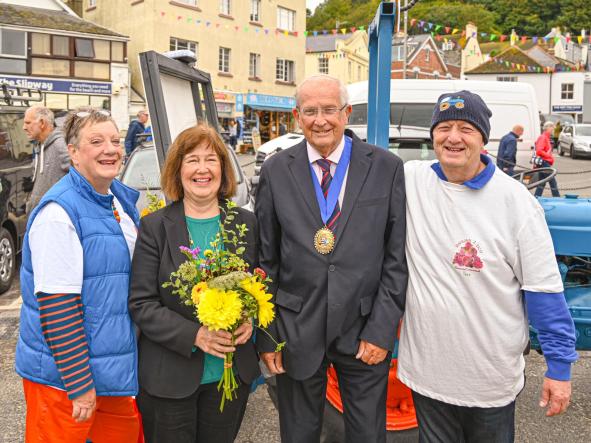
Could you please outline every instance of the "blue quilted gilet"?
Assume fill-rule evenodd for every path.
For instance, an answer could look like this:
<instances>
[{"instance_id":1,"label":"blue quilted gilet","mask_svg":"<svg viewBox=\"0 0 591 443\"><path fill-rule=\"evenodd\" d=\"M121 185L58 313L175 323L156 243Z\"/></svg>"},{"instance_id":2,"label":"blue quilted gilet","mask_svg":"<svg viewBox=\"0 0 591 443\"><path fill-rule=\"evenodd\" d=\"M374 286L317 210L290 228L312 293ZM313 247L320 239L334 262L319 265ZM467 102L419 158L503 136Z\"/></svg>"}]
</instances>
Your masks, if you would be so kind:
<instances>
[{"instance_id":1,"label":"blue quilted gilet","mask_svg":"<svg viewBox=\"0 0 591 443\"><path fill-rule=\"evenodd\" d=\"M20 331L16 352L16 372L24 378L42 384L65 389L51 353L42 334L37 300L34 290L34 281L28 237L29 229L40 210L51 201L59 204L68 214L75 228L83 248L83 273L82 298L85 332L89 346L90 365L97 395L108 396L123 396L136 395L138 391L137 369L137 347L134 329L128 310L128 299L131 262L128 247L122 231L112 212L112 196L99 194L75 168L71 167L70 172L50 189L30 215L22 251L21 280L22 304L20 322ZM135 204L139 196L138 192L114 180L110 189L137 226L139 222L139 217Z\"/></svg>"}]
</instances>

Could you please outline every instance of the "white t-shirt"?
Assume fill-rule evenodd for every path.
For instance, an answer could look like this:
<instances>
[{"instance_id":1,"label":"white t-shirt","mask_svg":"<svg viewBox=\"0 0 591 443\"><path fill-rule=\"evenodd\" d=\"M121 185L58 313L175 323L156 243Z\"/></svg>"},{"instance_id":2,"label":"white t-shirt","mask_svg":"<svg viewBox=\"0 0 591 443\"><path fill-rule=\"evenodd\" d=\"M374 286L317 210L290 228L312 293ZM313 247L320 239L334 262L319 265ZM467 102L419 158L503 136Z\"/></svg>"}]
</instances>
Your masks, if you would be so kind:
<instances>
[{"instance_id":1,"label":"white t-shirt","mask_svg":"<svg viewBox=\"0 0 591 443\"><path fill-rule=\"evenodd\" d=\"M407 230L406 249L409 273L406 308L400 339L398 376L403 383L422 395L451 404L472 407L497 407L506 405L513 401L524 385L524 359L522 354L528 342L528 326L521 290L554 293L564 291L543 209L524 186L497 169L491 179L482 189L476 190L441 180L431 168L431 162L412 161L405 164L407 207Z\"/></svg>"},{"instance_id":2,"label":"white t-shirt","mask_svg":"<svg viewBox=\"0 0 591 443\"><path fill-rule=\"evenodd\" d=\"M29 244L34 275L34 291L49 293L80 293L82 289L83 277L83 252L81 243L71 220L67 213L59 204L53 202L47 204L39 213L34 220L29 233ZM118 200L114 196L114 202L121 219L120 225L126 240L131 258L134 248L137 235L137 229L131 218L124 211Z\"/></svg>"}]
</instances>

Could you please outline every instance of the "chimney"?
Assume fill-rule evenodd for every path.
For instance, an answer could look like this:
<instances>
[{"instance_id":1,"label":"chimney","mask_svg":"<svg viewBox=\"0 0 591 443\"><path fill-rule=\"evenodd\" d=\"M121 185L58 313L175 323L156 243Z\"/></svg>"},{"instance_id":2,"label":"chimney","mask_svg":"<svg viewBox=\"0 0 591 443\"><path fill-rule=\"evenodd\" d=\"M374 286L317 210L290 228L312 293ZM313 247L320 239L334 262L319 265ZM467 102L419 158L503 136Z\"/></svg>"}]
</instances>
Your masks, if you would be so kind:
<instances>
[{"instance_id":1,"label":"chimney","mask_svg":"<svg viewBox=\"0 0 591 443\"><path fill-rule=\"evenodd\" d=\"M513 46L517 43L518 39L518 35L516 33L514 29L513 28L510 37L510 45Z\"/></svg>"},{"instance_id":2,"label":"chimney","mask_svg":"<svg viewBox=\"0 0 591 443\"><path fill-rule=\"evenodd\" d=\"M466 25L466 39L472 38L476 38L477 36L477 26L472 22L468 22Z\"/></svg>"}]
</instances>

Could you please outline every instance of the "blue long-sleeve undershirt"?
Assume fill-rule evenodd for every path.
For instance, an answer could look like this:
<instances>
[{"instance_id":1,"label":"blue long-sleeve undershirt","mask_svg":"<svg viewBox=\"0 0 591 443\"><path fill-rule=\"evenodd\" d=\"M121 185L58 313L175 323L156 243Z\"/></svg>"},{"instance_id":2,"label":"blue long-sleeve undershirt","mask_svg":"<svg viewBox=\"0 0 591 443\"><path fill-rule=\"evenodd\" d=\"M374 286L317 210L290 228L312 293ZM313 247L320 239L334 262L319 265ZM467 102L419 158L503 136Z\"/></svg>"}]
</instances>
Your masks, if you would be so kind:
<instances>
[{"instance_id":1,"label":"blue long-sleeve undershirt","mask_svg":"<svg viewBox=\"0 0 591 443\"><path fill-rule=\"evenodd\" d=\"M563 293L548 293L525 291L525 301L528 317L531 324L538 332L538 338L548 367L546 377L556 380L565 381L570 380L572 363L579 357L575 350L576 337L574 323L571 316Z\"/></svg>"}]
</instances>

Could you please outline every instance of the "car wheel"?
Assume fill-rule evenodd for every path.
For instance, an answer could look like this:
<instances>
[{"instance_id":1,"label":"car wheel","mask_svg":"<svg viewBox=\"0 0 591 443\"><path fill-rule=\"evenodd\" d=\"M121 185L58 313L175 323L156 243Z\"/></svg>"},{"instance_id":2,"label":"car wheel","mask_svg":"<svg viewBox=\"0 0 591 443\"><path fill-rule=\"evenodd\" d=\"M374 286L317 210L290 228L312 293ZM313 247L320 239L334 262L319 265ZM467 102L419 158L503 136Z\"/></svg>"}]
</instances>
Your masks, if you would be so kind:
<instances>
[{"instance_id":1,"label":"car wheel","mask_svg":"<svg viewBox=\"0 0 591 443\"><path fill-rule=\"evenodd\" d=\"M564 156L564 152L563 148L562 143L559 142L558 145L558 153L560 156Z\"/></svg>"},{"instance_id":2,"label":"car wheel","mask_svg":"<svg viewBox=\"0 0 591 443\"><path fill-rule=\"evenodd\" d=\"M0 228L0 294L6 292L11 286L15 275L16 267L16 250L14 246L14 242L12 236L9 231L4 228Z\"/></svg>"},{"instance_id":3,"label":"car wheel","mask_svg":"<svg viewBox=\"0 0 591 443\"><path fill-rule=\"evenodd\" d=\"M577 155L573 144L571 144L570 149L570 155L572 159L576 159L578 157Z\"/></svg>"}]
</instances>

